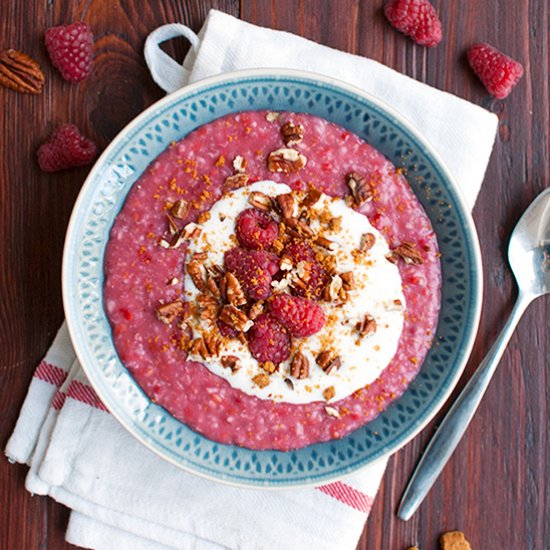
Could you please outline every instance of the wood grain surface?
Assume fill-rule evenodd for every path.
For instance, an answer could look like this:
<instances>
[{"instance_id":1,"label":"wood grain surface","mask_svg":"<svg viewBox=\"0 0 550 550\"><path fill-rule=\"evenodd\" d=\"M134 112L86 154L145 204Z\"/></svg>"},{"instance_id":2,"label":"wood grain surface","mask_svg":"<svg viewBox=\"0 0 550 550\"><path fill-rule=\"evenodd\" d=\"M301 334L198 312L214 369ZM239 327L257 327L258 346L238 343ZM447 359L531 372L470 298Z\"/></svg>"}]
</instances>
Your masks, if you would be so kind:
<instances>
[{"instance_id":1,"label":"wood grain surface","mask_svg":"<svg viewBox=\"0 0 550 550\"><path fill-rule=\"evenodd\" d=\"M414 44L385 23L381 10L383 0L279 0L275 1L105 0L70 1L4 0L0 3L0 49L11 47L26 52L40 62L47 76L43 94L31 97L0 88L0 390L0 447L4 447L14 425L35 366L47 349L63 317L60 286L60 269L64 234L71 209L88 170L84 168L51 175L40 172L35 162L35 148L58 123L74 122L103 149L126 123L164 94L150 79L141 53L146 35L165 22L183 22L198 31L209 9L214 7L253 23L293 32L332 47L373 58L417 79L467 99L499 114L499 133L474 214L480 238L485 270L484 306L477 342L459 389L488 350L510 310L517 292L505 258L507 238L523 209L550 181L549 44L550 10L548 0L465 0L449 2L433 0L443 22L444 41L431 51ZM550 534L550 452L549 419L550 385L549 298L532 303L513 338L486 396L465 437L419 512L407 523L398 520L394 513L405 485L441 414L416 438L392 458L358 549L404 550L414 543L423 549L436 549L439 535L448 529L463 529L474 550L549 548ZM32 497L24 490L25 468L0 459L0 550L58 550L72 547L63 541L69 511L46 497ZM42 42L46 27L85 19L96 36L93 77L77 86L64 82L50 65ZM489 97L463 60L466 46L482 40L498 46L525 65L525 76L509 98L500 102ZM182 60L187 46L182 42L167 45L167 50Z\"/></svg>"}]
</instances>

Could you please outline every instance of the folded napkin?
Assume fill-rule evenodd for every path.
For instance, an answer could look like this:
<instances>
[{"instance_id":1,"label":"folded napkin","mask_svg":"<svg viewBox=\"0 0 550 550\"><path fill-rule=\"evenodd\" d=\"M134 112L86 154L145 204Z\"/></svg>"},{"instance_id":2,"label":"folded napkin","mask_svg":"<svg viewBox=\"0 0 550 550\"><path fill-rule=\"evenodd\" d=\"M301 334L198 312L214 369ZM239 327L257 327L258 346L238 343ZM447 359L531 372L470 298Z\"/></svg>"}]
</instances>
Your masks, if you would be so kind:
<instances>
[{"instance_id":1,"label":"folded napkin","mask_svg":"<svg viewBox=\"0 0 550 550\"><path fill-rule=\"evenodd\" d=\"M89 385L77 360L64 323L43 361L37 367L16 426L5 451L8 459L30 465L25 487L32 493L48 495L72 509L66 537L69 542L86 548L107 549L266 549L285 548L354 550L385 469L384 460L345 479L314 488L276 491L245 490L212 482L187 473L160 459L126 432L108 412ZM166 25L153 32L146 42L145 55L154 80L168 92L195 80L221 72L254 67L306 68L353 83L395 107L432 142L463 190L468 204L473 206L482 181L495 136L497 121L495 115L456 97L413 80L371 60L340 52L283 32L257 27L212 10L198 36L181 24ZM187 36L192 46L182 67L159 49L159 43L176 36Z\"/></svg>"}]
</instances>

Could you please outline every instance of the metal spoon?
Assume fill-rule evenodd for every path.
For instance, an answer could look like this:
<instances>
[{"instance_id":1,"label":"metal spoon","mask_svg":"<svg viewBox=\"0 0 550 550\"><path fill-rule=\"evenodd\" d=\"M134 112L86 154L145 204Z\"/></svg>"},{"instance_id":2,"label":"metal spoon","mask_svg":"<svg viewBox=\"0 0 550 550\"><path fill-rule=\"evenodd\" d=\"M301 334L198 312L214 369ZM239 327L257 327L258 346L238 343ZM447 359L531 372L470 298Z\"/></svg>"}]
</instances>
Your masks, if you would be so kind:
<instances>
[{"instance_id":1,"label":"metal spoon","mask_svg":"<svg viewBox=\"0 0 550 550\"><path fill-rule=\"evenodd\" d=\"M550 292L550 187L544 191L531 203L518 222L510 238L508 253L508 259L518 285L518 297L510 316L497 339L437 429L422 457L403 495L397 514L402 520L408 520L414 513L429 491L457 446L477 409L502 356L508 342L516 326L528 305L536 298Z\"/></svg>"}]
</instances>

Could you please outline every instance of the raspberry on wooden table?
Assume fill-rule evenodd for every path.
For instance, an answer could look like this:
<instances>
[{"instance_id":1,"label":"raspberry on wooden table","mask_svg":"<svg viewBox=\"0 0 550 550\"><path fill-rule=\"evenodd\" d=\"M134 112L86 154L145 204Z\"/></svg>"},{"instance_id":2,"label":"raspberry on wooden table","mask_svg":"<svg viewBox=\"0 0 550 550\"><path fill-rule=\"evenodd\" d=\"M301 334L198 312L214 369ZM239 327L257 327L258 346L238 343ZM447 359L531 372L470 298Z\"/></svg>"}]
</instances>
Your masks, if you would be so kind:
<instances>
[{"instance_id":1,"label":"raspberry on wooden table","mask_svg":"<svg viewBox=\"0 0 550 550\"><path fill-rule=\"evenodd\" d=\"M45 44L53 65L57 68L64 79L75 83L79 82L87 78L91 73L93 61L93 35L89 26L83 22L76 22L66 26L59 26L48 28L45 34Z\"/></svg>"},{"instance_id":2,"label":"raspberry on wooden table","mask_svg":"<svg viewBox=\"0 0 550 550\"><path fill-rule=\"evenodd\" d=\"M292 336L301 337L310 336L320 331L325 323L325 315L321 307L313 301L305 298L283 294L279 294L272 297L270 304L270 314L284 325Z\"/></svg>"},{"instance_id":3,"label":"raspberry on wooden table","mask_svg":"<svg viewBox=\"0 0 550 550\"><path fill-rule=\"evenodd\" d=\"M273 243L277 237L279 228L278 223L267 213L255 208L249 208L240 213L236 221L236 235L239 242L243 247L259 250L269 248Z\"/></svg>"},{"instance_id":4,"label":"raspberry on wooden table","mask_svg":"<svg viewBox=\"0 0 550 550\"><path fill-rule=\"evenodd\" d=\"M87 165L95 158L97 151L95 144L90 140L82 136L76 125L66 124L57 128L47 141L38 148L37 155L38 164L43 171L49 172L53 172L65 169Z\"/></svg>"},{"instance_id":5,"label":"raspberry on wooden table","mask_svg":"<svg viewBox=\"0 0 550 550\"><path fill-rule=\"evenodd\" d=\"M232 272L241 284L246 295L255 300L268 298L271 294L271 287L272 277L279 269L278 259L276 255L262 250L249 250L239 247L235 247L225 253L225 264L228 270Z\"/></svg>"},{"instance_id":6,"label":"raspberry on wooden table","mask_svg":"<svg viewBox=\"0 0 550 550\"><path fill-rule=\"evenodd\" d=\"M523 75L524 69L520 63L509 57L495 47L485 43L481 43L473 46L468 49L467 54L468 61L472 69L479 78L491 95L498 99L503 99L508 96L512 89Z\"/></svg>"},{"instance_id":7,"label":"raspberry on wooden table","mask_svg":"<svg viewBox=\"0 0 550 550\"><path fill-rule=\"evenodd\" d=\"M427 0L391 0L385 4L384 9L385 16L394 28L408 36L421 45L432 47L438 45L442 38L442 29L440 20L432 4Z\"/></svg>"},{"instance_id":8,"label":"raspberry on wooden table","mask_svg":"<svg viewBox=\"0 0 550 550\"><path fill-rule=\"evenodd\" d=\"M290 353L290 336L286 330L274 317L269 314L261 314L254 322L254 324L247 333L249 344L249 348L252 356L260 362L265 362L270 361L276 365L287 359Z\"/></svg>"}]
</instances>

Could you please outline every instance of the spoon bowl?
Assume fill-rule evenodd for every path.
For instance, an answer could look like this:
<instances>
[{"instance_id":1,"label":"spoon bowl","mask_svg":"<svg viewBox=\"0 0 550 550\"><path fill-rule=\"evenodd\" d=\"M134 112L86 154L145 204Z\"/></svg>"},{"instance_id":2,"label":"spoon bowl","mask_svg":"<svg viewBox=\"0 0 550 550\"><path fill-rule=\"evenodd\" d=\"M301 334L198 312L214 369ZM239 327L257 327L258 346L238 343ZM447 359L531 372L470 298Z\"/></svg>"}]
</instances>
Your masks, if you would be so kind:
<instances>
[{"instance_id":1,"label":"spoon bowl","mask_svg":"<svg viewBox=\"0 0 550 550\"><path fill-rule=\"evenodd\" d=\"M544 191L531 203L518 222L511 235L508 250L509 263L518 285L518 297L509 318L497 339L437 429L421 459L403 495L398 511L398 517L407 521L414 513L433 485L461 439L475 413L497 367L508 342L516 326L528 305L537 297L550 293L550 187Z\"/></svg>"}]
</instances>

